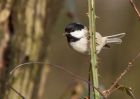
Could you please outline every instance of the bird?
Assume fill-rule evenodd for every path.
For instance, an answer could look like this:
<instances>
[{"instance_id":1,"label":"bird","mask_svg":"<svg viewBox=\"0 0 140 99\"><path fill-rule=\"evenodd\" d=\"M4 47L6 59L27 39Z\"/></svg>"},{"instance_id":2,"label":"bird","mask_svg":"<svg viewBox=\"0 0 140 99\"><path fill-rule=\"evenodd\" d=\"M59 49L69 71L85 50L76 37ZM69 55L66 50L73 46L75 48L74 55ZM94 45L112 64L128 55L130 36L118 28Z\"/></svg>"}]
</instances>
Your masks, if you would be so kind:
<instances>
[{"instance_id":1,"label":"bird","mask_svg":"<svg viewBox=\"0 0 140 99\"><path fill-rule=\"evenodd\" d=\"M90 36L88 28L84 25L80 23L74 22L70 23L65 26L65 31L64 35L66 36L68 44L69 44L71 48L78 52L83 54L90 55ZM110 47L110 44L121 44L122 42L121 38L125 36L126 33L121 33L113 35L107 36L103 36L98 32L96 32L96 53L98 54L100 53L102 49Z\"/></svg>"}]
</instances>

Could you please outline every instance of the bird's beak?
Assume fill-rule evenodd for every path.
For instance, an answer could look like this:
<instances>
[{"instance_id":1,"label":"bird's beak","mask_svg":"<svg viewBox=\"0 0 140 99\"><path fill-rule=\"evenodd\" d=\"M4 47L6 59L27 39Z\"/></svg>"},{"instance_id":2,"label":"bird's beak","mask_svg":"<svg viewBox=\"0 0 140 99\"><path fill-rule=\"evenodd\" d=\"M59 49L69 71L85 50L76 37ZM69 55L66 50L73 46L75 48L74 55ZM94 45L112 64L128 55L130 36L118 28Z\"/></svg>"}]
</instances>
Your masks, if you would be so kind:
<instances>
[{"instance_id":1,"label":"bird's beak","mask_svg":"<svg viewBox=\"0 0 140 99\"><path fill-rule=\"evenodd\" d=\"M64 33L61 35L65 36L69 33Z\"/></svg>"}]
</instances>

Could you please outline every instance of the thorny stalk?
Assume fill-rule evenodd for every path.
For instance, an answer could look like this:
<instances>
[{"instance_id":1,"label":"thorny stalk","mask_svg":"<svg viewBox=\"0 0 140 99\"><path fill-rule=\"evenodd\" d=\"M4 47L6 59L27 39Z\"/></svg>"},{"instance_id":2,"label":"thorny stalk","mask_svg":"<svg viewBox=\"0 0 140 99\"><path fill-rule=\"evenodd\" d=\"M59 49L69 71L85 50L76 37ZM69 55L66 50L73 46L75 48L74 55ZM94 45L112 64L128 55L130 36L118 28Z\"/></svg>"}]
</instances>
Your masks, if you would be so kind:
<instances>
[{"instance_id":1,"label":"thorny stalk","mask_svg":"<svg viewBox=\"0 0 140 99\"><path fill-rule=\"evenodd\" d=\"M94 86L98 88L99 87L98 74L97 62L96 47L96 29L95 31L96 27L95 25L96 21L95 8L95 0L88 0L88 10L89 26L90 44L90 59L91 57L90 62L89 78L90 77L91 77L91 81ZM100 99L100 95L98 91L95 89L94 88L92 93L92 90L89 90L89 95L93 95L94 99ZM90 99L90 96L89 97Z\"/></svg>"}]
</instances>

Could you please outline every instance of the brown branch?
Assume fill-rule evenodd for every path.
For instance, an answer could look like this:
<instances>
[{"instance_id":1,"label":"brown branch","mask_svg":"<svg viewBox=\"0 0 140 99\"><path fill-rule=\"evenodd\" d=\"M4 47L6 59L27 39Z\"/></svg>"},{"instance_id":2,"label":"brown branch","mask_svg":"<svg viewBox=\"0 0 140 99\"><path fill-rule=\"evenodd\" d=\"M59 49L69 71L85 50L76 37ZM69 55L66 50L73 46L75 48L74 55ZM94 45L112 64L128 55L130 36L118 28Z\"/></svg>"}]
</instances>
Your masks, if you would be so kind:
<instances>
[{"instance_id":1,"label":"brown branch","mask_svg":"<svg viewBox=\"0 0 140 99\"><path fill-rule=\"evenodd\" d=\"M108 97L111 93L115 91L117 89L115 87L118 83L126 74L130 69L132 66L133 68L133 65L137 58L138 59L140 56L140 52L129 62L128 63L127 67L120 75L114 82L108 90L106 90L103 92L105 97Z\"/></svg>"},{"instance_id":2,"label":"brown branch","mask_svg":"<svg viewBox=\"0 0 140 99\"><path fill-rule=\"evenodd\" d=\"M115 81L108 90L106 90L103 92L106 97L107 97L113 92L118 89L115 88L115 87L118 83L126 74L130 69L132 66L133 68L133 64L136 60L136 59L140 57L140 51L130 62L129 61L126 69L125 69ZM129 1L137 15L140 21L140 13L138 9L133 1L134 0L129 0Z\"/></svg>"},{"instance_id":3,"label":"brown branch","mask_svg":"<svg viewBox=\"0 0 140 99\"><path fill-rule=\"evenodd\" d=\"M133 0L129 0L129 1L137 15L140 21L140 13Z\"/></svg>"},{"instance_id":4,"label":"brown branch","mask_svg":"<svg viewBox=\"0 0 140 99\"><path fill-rule=\"evenodd\" d=\"M103 92L106 97L107 97L113 92L119 88L115 88L115 87L118 83L126 74L130 69L132 66L133 68L133 64L136 60L136 59L140 57L140 51L130 62L129 61L126 69L125 69L115 81L108 90L106 90ZM129 0L129 1L137 15L140 21L140 13L138 9L133 1L134 0Z\"/></svg>"},{"instance_id":5,"label":"brown branch","mask_svg":"<svg viewBox=\"0 0 140 99\"><path fill-rule=\"evenodd\" d=\"M125 75L130 69L133 65L131 64L133 63L129 62L127 67L120 75L111 86L108 90L105 91L105 95L108 96L113 92L114 92L114 89L117 89L115 87L118 83Z\"/></svg>"},{"instance_id":6,"label":"brown branch","mask_svg":"<svg viewBox=\"0 0 140 99\"><path fill-rule=\"evenodd\" d=\"M136 60L137 59L140 57L140 51L131 61L132 65Z\"/></svg>"}]
</instances>

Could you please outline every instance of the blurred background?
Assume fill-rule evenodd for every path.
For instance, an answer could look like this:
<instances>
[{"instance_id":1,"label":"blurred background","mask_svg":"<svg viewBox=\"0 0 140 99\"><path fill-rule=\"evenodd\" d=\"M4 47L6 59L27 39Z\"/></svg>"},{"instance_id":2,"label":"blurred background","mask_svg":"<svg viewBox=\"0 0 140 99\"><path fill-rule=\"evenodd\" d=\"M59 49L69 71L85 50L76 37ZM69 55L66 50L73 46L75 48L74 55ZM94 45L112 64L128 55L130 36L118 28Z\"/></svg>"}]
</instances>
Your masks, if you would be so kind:
<instances>
[{"instance_id":1,"label":"blurred background","mask_svg":"<svg viewBox=\"0 0 140 99\"><path fill-rule=\"evenodd\" d=\"M0 99L21 99L21 95L23 95L25 99L83 99L88 96L88 85L84 80L89 80L88 79L89 60L89 56L82 55L72 50L69 46L66 39L63 34L66 24L73 22L79 22L84 24L88 27L88 19L87 15L88 7L88 0L0 0ZM115 34L125 32L126 34L121 45L112 45L110 49L104 50L98 55L98 59L99 77L101 87L107 89L120 74L127 66L128 62L136 56L140 50L140 46L139 39L140 35L139 32L140 22L137 16L129 2L129 0L95 0L96 10L96 15L100 18L97 18L96 23L96 31L100 32L103 36ZM139 86L140 80L138 76L140 73L140 62L138 58L134 65L124 78L118 84L124 85L133 89L136 98L140 97L140 84ZM32 61L36 61L47 62L54 65L46 65L48 64L40 65L36 64L26 65L24 67L17 69L11 76L9 73L16 65L27 62L31 62ZM115 91L108 99L132 99L125 92L119 91ZM135 3L140 10L140 1L136 0ZM79 77L74 77L69 73L65 70L72 72L74 74ZM11 89L13 88L21 94L19 95ZM60 69L60 66L64 69L64 70ZM59 66L53 66L58 64ZM84 79L83 81L80 78Z\"/></svg>"}]
</instances>

